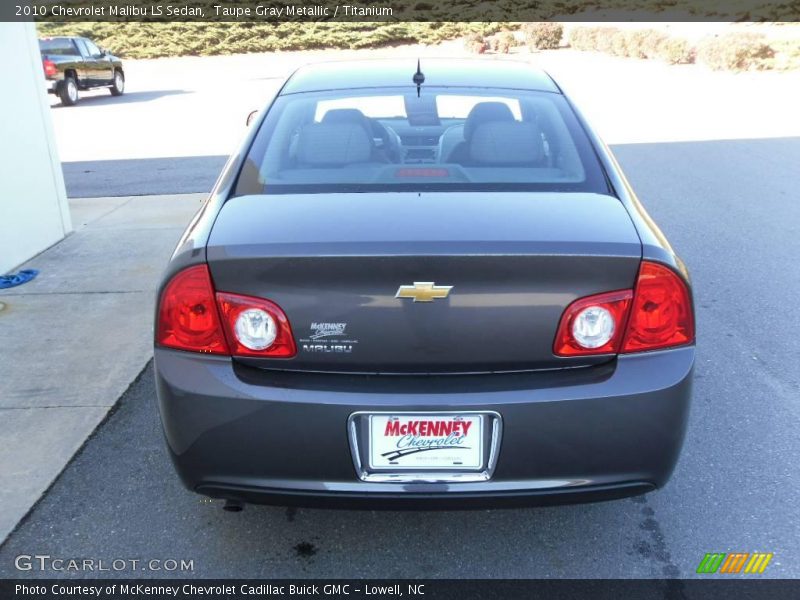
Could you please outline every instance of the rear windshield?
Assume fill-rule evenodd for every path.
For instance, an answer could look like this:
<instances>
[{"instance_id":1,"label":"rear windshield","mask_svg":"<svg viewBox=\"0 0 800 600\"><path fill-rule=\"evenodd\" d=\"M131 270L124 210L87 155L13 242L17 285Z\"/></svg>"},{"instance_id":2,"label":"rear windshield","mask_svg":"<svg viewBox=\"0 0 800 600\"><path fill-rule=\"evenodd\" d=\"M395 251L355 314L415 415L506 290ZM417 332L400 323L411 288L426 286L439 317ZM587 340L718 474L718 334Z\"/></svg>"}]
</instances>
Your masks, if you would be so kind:
<instances>
[{"instance_id":1,"label":"rear windshield","mask_svg":"<svg viewBox=\"0 0 800 600\"><path fill-rule=\"evenodd\" d=\"M585 134L563 96L554 93L480 89L423 87L418 97L416 88L360 89L291 94L277 97L260 127L238 179L234 194L267 194L387 191L518 190L608 192L602 169Z\"/></svg>"},{"instance_id":2,"label":"rear windshield","mask_svg":"<svg viewBox=\"0 0 800 600\"><path fill-rule=\"evenodd\" d=\"M40 52L53 55L76 55L77 52L72 41L68 39L48 39L44 40L39 40Z\"/></svg>"}]
</instances>

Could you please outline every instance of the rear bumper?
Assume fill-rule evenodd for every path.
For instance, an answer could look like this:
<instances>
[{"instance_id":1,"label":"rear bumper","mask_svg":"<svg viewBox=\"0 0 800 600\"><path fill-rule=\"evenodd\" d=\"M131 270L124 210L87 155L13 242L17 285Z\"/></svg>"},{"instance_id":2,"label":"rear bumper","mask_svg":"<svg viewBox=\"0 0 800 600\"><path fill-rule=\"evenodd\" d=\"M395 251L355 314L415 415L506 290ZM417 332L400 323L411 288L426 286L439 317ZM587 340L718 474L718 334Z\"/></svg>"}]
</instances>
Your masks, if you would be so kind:
<instances>
[{"instance_id":1,"label":"rear bumper","mask_svg":"<svg viewBox=\"0 0 800 600\"><path fill-rule=\"evenodd\" d=\"M208 496L271 504L357 508L462 508L527 505L598 500L641 494L666 484L682 446L689 406L695 347L624 356L607 365L568 371L466 376L406 377L276 373L236 365L229 359L156 348L155 359L159 407L168 447L179 476L188 488ZM391 483L362 481L357 474L347 430L348 417L358 411L494 411L502 417L503 433L495 469L489 481L448 483Z\"/></svg>"},{"instance_id":2,"label":"rear bumper","mask_svg":"<svg viewBox=\"0 0 800 600\"><path fill-rule=\"evenodd\" d=\"M52 94L56 93L59 82L60 81L47 79L45 81L45 88L46 92Z\"/></svg>"}]
</instances>

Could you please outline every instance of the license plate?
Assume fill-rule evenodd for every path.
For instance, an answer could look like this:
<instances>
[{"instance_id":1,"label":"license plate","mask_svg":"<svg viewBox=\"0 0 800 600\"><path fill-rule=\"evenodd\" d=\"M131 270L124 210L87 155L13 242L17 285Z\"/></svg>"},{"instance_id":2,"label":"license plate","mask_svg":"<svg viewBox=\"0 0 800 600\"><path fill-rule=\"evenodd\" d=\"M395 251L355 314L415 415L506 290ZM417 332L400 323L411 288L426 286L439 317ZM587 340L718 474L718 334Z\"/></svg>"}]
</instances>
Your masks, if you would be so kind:
<instances>
[{"instance_id":1,"label":"license plate","mask_svg":"<svg viewBox=\"0 0 800 600\"><path fill-rule=\"evenodd\" d=\"M369 415L369 468L375 470L478 470L484 468L484 415L478 414L465 415L450 413L423 414Z\"/></svg>"}]
</instances>

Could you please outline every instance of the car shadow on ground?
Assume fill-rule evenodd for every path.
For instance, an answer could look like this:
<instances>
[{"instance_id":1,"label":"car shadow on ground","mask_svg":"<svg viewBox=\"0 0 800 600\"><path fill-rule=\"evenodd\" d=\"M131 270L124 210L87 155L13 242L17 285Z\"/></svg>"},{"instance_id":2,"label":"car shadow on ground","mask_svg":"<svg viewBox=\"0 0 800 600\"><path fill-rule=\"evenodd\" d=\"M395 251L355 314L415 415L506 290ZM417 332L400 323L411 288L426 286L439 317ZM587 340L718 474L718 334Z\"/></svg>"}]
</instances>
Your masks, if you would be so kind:
<instances>
[{"instance_id":1,"label":"car shadow on ground","mask_svg":"<svg viewBox=\"0 0 800 600\"><path fill-rule=\"evenodd\" d=\"M51 100L51 107L61 109L69 109L71 110L96 106L113 105L148 102L159 99L163 97L177 95L190 94L194 92L183 90L162 90L135 92L127 92L120 96L112 96L109 91L102 89L81 92L79 98L78 103L70 107L63 106L57 98L53 96Z\"/></svg>"}]
</instances>

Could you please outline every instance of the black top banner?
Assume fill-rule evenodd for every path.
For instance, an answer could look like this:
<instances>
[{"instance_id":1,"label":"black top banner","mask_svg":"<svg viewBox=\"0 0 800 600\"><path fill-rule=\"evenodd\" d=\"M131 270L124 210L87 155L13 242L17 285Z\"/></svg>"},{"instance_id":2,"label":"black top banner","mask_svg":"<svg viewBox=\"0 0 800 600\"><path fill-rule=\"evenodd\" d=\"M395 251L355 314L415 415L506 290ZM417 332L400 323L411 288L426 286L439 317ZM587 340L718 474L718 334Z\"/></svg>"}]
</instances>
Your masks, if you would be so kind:
<instances>
[{"instance_id":1,"label":"black top banner","mask_svg":"<svg viewBox=\"0 0 800 600\"><path fill-rule=\"evenodd\" d=\"M556 20L569 21L800 21L800 0L775 1L771 0L397 0L353 1L323 0L311 1L269 0L3 0L0 4L0 21L88 22L93 21L126 22L258 22L269 23L326 21L363 22L522 22Z\"/></svg>"}]
</instances>

